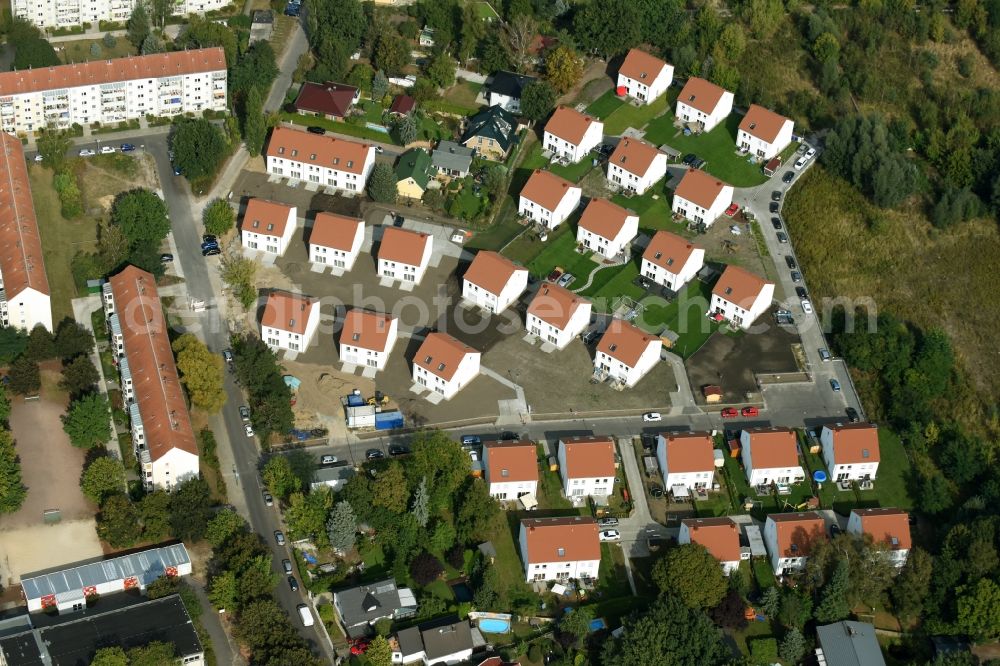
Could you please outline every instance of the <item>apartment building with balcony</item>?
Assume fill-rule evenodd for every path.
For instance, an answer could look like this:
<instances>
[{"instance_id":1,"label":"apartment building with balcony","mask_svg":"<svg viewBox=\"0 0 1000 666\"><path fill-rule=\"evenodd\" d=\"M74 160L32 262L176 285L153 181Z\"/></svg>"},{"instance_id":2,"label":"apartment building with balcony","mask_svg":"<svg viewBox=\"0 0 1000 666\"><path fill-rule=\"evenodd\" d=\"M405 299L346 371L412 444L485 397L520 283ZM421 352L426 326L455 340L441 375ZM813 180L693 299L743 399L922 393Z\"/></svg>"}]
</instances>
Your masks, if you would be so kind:
<instances>
[{"instance_id":1,"label":"apartment building with balcony","mask_svg":"<svg viewBox=\"0 0 1000 666\"><path fill-rule=\"evenodd\" d=\"M97 24L101 21L123 23L128 21L136 4L135 0L11 0L11 13L16 17L24 19L42 29L78 26L87 23ZM191 14L204 14L208 11L220 9L230 4L230 0L178 0L172 3L172 15L185 16Z\"/></svg>"}]
</instances>

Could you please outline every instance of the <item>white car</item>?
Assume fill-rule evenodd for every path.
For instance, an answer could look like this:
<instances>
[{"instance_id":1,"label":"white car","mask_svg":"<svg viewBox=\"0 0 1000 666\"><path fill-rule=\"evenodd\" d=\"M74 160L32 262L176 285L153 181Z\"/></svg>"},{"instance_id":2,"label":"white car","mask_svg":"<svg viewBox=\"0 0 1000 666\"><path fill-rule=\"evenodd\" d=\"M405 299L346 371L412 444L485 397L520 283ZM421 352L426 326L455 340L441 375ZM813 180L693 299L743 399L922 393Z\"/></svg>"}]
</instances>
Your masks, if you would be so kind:
<instances>
[{"instance_id":1,"label":"white car","mask_svg":"<svg viewBox=\"0 0 1000 666\"><path fill-rule=\"evenodd\" d=\"M114 147L110 146L102 146L100 149L100 154L114 154L116 151Z\"/></svg>"},{"instance_id":2,"label":"white car","mask_svg":"<svg viewBox=\"0 0 1000 666\"><path fill-rule=\"evenodd\" d=\"M658 422L662 420L661 414L657 412L651 412L643 414L643 422Z\"/></svg>"},{"instance_id":3,"label":"white car","mask_svg":"<svg viewBox=\"0 0 1000 666\"><path fill-rule=\"evenodd\" d=\"M34 157L34 161L37 162L42 162L44 158L43 157L41 154L36 154Z\"/></svg>"},{"instance_id":4,"label":"white car","mask_svg":"<svg viewBox=\"0 0 1000 666\"><path fill-rule=\"evenodd\" d=\"M808 157L803 156L798 159L793 165L795 170L800 170L804 167L808 160Z\"/></svg>"},{"instance_id":5,"label":"white car","mask_svg":"<svg viewBox=\"0 0 1000 666\"><path fill-rule=\"evenodd\" d=\"M621 538L621 533L617 530L604 530L599 533L599 540L603 542L615 541L619 541Z\"/></svg>"},{"instance_id":6,"label":"white car","mask_svg":"<svg viewBox=\"0 0 1000 666\"><path fill-rule=\"evenodd\" d=\"M245 424L245 432L247 437L250 438L254 437L254 431L251 425L249 424Z\"/></svg>"},{"instance_id":7,"label":"white car","mask_svg":"<svg viewBox=\"0 0 1000 666\"><path fill-rule=\"evenodd\" d=\"M802 300L801 303L802 308L805 314L813 314L813 309L810 300Z\"/></svg>"},{"instance_id":8,"label":"white car","mask_svg":"<svg viewBox=\"0 0 1000 666\"><path fill-rule=\"evenodd\" d=\"M811 159L815 156L816 152L815 148L811 148L805 153L804 157L806 160Z\"/></svg>"},{"instance_id":9,"label":"white car","mask_svg":"<svg viewBox=\"0 0 1000 666\"><path fill-rule=\"evenodd\" d=\"M88 157L96 155L96 151L89 149L81 149L78 153L80 157Z\"/></svg>"}]
</instances>

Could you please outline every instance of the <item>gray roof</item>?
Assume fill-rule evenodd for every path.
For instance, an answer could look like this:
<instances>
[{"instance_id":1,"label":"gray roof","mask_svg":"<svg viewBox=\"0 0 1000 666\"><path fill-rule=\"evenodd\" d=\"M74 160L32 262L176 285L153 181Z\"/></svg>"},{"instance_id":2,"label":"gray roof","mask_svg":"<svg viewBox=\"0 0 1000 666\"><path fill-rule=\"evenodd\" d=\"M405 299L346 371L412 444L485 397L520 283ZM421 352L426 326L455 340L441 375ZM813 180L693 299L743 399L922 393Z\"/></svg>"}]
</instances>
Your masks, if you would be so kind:
<instances>
[{"instance_id":1,"label":"gray roof","mask_svg":"<svg viewBox=\"0 0 1000 666\"><path fill-rule=\"evenodd\" d=\"M50 594L82 593L83 588L136 576L143 587L165 574L166 567L174 567L192 562L183 543L169 546L151 549L103 561L95 562L59 571L22 578L21 583L26 599L37 599Z\"/></svg>"},{"instance_id":2,"label":"gray roof","mask_svg":"<svg viewBox=\"0 0 1000 666\"><path fill-rule=\"evenodd\" d=\"M475 150L462 146L452 141L442 140L432 154L432 164L435 168L466 172L470 170Z\"/></svg>"},{"instance_id":3,"label":"gray roof","mask_svg":"<svg viewBox=\"0 0 1000 666\"><path fill-rule=\"evenodd\" d=\"M468 621L462 621L451 624L426 629L421 632L426 656L426 662L433 664L436 659L459 652L472 649L473 645L471 627Z\"/></svg>"},{"instance_id":4,"label":"gray roof","mask_svg":"<svg viewBox=\"0 0 1000 666\"><path fill-rule=\"evenodd\" d=\"M492 78L486 87L490 93L494 93L516 99L520 99L524 89L529 83L537 80L536 78L507 71L497 71Z\"/></svg>"},{"instance_id":5,"label":"gray roof","mask_svg":"<svg viewBox=\"0 0 1000 666\"><path fill-rule=\"evenodd\" d=\"M396 638L401 654L405 657L416 655L423 652L424 648L419 627L413 626L397 632Z\"/></svg>"},{"instance_id":6,"label":"gray roof","mask_svg":"<svg viewBox=\"0 0 1000 666\"><path fill-rule=\"evenodd\" d=\"M384 617L392 617L395 612L401 608L400 594L395 581L391 578L374 583L345 589L334 593L334 602L340 613L343 624L347 627L370 623Z\"/></svg>"},{"instance_id":7,"label":"gray roof","mask_svg":"<svg viewBox=\"0 0 1000 666\"><path fill-rule=\"evenodd\" d=\"M817 627L817 635L827 666L885 666L885 661L877 641L873 625L854 621L843 621L837 623Z\"/></svg>"},{"instance_id":8,"label":"gray roof","mask_svg":"<svg viewBox=\"0 0 1000 666\"><path fill-rule=\"evenodd\" d=\"M517 126L516 118L509 112L498 105L494 105L478 113L469 120L467 128L463 134L461 141L464 144L474 137L481 136L494 139L502 148L506 152L513 143L516 136Z\"/></svg>"},{"instance_id":9,"label":"gray roof","mask_svg":"<svg viewBox=\"0 0 1000 666\"><path fill-rule=\"evenodd\" d=\"M355 475L355 471L353 467L347 465L343 466L339 466L319 468L314 472L313 479L313 483L325 483L329 481L347 481Z\"/></svg>"}]
</instances>

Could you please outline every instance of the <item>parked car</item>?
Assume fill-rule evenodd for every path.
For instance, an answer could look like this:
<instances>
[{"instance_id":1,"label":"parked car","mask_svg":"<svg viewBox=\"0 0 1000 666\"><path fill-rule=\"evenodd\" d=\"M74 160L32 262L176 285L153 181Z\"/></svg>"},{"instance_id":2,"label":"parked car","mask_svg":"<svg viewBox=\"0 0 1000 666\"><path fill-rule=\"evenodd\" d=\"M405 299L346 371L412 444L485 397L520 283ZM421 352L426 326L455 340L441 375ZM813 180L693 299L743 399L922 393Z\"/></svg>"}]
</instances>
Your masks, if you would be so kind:
<instances>
[{"instance_id":1,"label":"parked car","mask_svg":"<svg viewBox=\"0 0 1000 666\"><path fill-rule=\"evenodd\" d=\"M331 465L335 464L338 460L337 456L331 455L322 455L320 461L320 465Z\"/></svg>"},{"instance_id":2,"label":"parked car","mask_svg":"<svg viewBox=\"0 0 1000 666\"><path fill-rule=\"evenodd\" d=\"M563 287L567 287L575 280L575 276L570 273L563 273L557 281L557 285Z\"/></svg>"},{"instance_id":3,"label":"parked car","mask_svg":"<svg viewBox=\"0 0 1000 666\"><path fill-rule=\"evenodd\" d=\"M173 174L175 176L181 176L183 172L181 168L175 165L172 166Z\"/></svg>"},{"instance_id":4,"label":"parked car","mask_svg":"<svg viewBox=\"0 0 1000 666\"><path fill-rule=\"evenodd\" d=\"M797 269L797 264L794 258L789 255L785 255L785 262L789 269Z\"/></svg>"},{"instance_id":5,"label":"parked car","mask_svg":"<svg viewBox=\"0 0 1000 666\"><path fill-rule=\"evenodd\" d=\"M786 244L788 243L788 239L787 235L783 232L778 232L776 233L776 237L779 242L779 243Z\"/></svg>"},{"instance_id":6,"label":"parked car","mask_svg":"<svg viewBox=\"0 0 1000 666\"><path fill-rule=\"evenodd\" d=\"M741 413L742 417L755 417L759 415L759 409L754 406L749 406L742 408Z\"/></svg>"},{"instance_id":7,"label":"parked car","mask_svg":"<svg viewBox=\"0 0 1000 666\"><path fill-rule=\"evenodd\" d=\"M169 253L164 253L160 255L160 259L161 263L169 263L174 260L174 256Z\"/></svg>"},{"instance_id":8,"label":"parked car","mask_svg":"<svg viewBox=\"0 0 1000 666\"><path fill-rule=\"evenodd\" d=\"M782 192L777 190L775 190L774 192L773 190L771 197L772 201L777 202L781 201L782 197Z\"/></svg>"},{"instance_id":9,"label":"parked car","mask_svg":"<svg viewBox=\"0 0 1000 666\"><path fill-rule=\"evenodd\" d=\"M829 351L825 348L818 349L820 358L824 362L828 362L831 360L832 356Z\"/></svg>"},{"instance_id":10,"label":"parked car","mask_svg":"<svg viewBox=\"0 0 1000 666\"><path fill-rule=\"evenodd\" d=\"M225 363L234 363L234 357L233 353L231 349L225 349L222 353Z\"/></svg>"},{"instance_id":11,"label":"parked car","mask_svg":"<svg viewBox=\"0 0 1000 666\"><path fill-rule=\"evenodd\" d=\"M464 446L477 446L482 444L481 437L474 435L463 435L461 438L461 444Z\"/></svg>"},{"instance_id":12,"label":"parked car","mask_svg":"<svg viewBox=\"0 0 1000 666\"><path fill-rule=\"evenodd\" d=\"M608 527L614 527L618 526L619 522L617 518L612 517L608 517L597 520L598 526L603 528Z\"/></svg>"},{"instance_id":13,"label":"parked car","mask_svg":"<svg viewBox=\"0 0 1000 666\"><path fill-rule=\"evenodd\" d=\"M36 154L33 159L36 162L43 162L44 158L41 154Z\"/></svg>"},{"instance_id":14,"label":"parked car","mask_svg":"<svg viewBox=\"0 0 1000 666\"><path fill-rule=\"evenodd\" d=\"M366 459L369 460L383 459L386 455L379 449L368 449L366 452Z\"/></svg>"},{"instance_id":15,"label":"parked car","mask_svg":"<svg viewBox=\"0 0 1000 666\"><path fill-rule=\"evenodd\" d=\"M203 257L214 256L221 254L221 250L217 247L210 247L212 248L203 249L202 252Z\"/></svg>"},{"instance_id":16,"label":"parked car","mask_svg":"<svg viewBox=\"0 0 1000 666\"><path fill-rule=\"evenodd\" d=\"M776 215L780 210L780 205L777 201L772 201L769 205L769 212Z\"/></svg>"},{"instance_id":17,"label":"parked car","mask_svg":"<svg viewBox=\"0 0 1000 666\"><path fill-rule=\"evenodd\" d=\"M796 286L795 289L796 295L801 299L808 298L808 294L805 288L800 286Z\"/></svg>"},{"instance_id":18,"label":"parked car","mask_svg":"<svg viewBox=\"0 0 1000 666\"><path fill-rule=\"evenodd\" d=\"M656 498L660 498L664 495L664 491L662 487L656 484L652 484L649 488L649 493L652 497Z\"/></svg>"},{"instance_id":19,"label":"parked car","mask_svg":"<svg viewBox=\"0 0 1000 666\"><path fill-rule=\"evenodd\" d=\"M726 408L721 411L722 418L733 418L737 417L739 413L737 409L733 408Z\"/></svg>"},{"instance_id":20,"label":"parked car","mask_svg":"<svg viewBox=\"0 0 1000 666\"><path fill-rule=\"evenodd\" d=\"M599 540L603 542L618 541L621 539L621 533L617 530L604 530L599 533Z\"/></svg>"},{"instance_id":21,"label":"parked car","mask_svg":"<svg viewBox=\"0 0 1000 666\"><path fill-rule=\"evenodd\" d=\"M833 391L837 392L841 391L841 386L838 380L834 378L833 378L831 379L830 380L830 384Z\"/></svg>"},{"instance_id":22,"label":"parked car","mask_svg":"<svg viewBox=\"0 0 1000 666\"><path fill-rule=\"evenodd\" d=\"M248 438L250 438L254 437L254 431L252 427L249 423L245 423L247 424L244 424L245 433Z\"/></svg>"},{"instance_id":23,"label":"parked car","mask_svg":"<svg viewBox=\"0 0 1000 666\"><path fill-rule=\"evenodd\" d=\"M788 171L783 175L782 180L785 184L791 183L794 178L794 171Z\"/></svg>"},{"instance_id":24,"label":"parked car","mask_svg":"<svg viewBox=\"0 0 1000 666\"><path fill-rule=\"evenodd\" d=\"M657 422L662 420L661 414L657 412L651 412L643 414L643 422Z\"/></svg>"},{"instance_id":25,"label":"parked car","mask_svg":"<svg viewBox=\"0 0 1000 666\"><path fill-rule=\"evenodd\" d=\"M114 147L112 146L102 146L100 149L100 154L114 154L116 151Z\"/></svg>"},{"instance_id":26,"label":"parked car","mask_svg":"<svg viewBox=\"0 0 1000 666\"><path fill-rule=\"evenodd\" d=\"M558 281L561 276L563 275L563 271L559 269L555 269L546 277L547 281L554 283Z\"/></svg>"},{"instance_id":27,"label":"parked car","mask_svg":"<svg viewBox=\"0 0 1000 666\"><path fill-rule=\"evenodd\" d=\"M500 441L517 441L521 439L519 435L512 431L502 431L499 436Z\"/></svg>"},{"instance_id":28,"label":"parked car","mask_svg":"<svg viewBox=\"0 0 1000 666\"><path fill-rule=\"evenodd\" d=\"M801 275L800 273L796 271L792 271L790 274L791 279L793 283L796 283L801 282Z\"/></svg>"},{"instance_id":29,"label":"parked car","mask_svg":"<svg viewBox=\"0 0 1000 666\"><path fill-rule=\"evenodd\" d=\"M96 155L95 151L91 149L81 149L78 153L80 157L88 157Z\"/></svg>"},{"instance_id":30,"label":"parked car","mask_svg":"<svg viewBox=\"0 0 1000 666\"><path fill-rule=\"evenodd\" d=\"M248 422L250 418L251 413L249 407L245 405L239 407L239 412L240 416L243 421Z\"/></svg>"},{"instance_id":31,"label":"parked car","mask_svg":"<svg viewBox=\"0 0 1000 666\"><path fill-rule=\"evenodd\" d=\"M689 166L692 165L697 158L696 154L692 154L688 153L690 154L686 154L682 160L682 163Z\"/></svg>"},{"instance_id":32,"label":"parked car","mask_svg":"<svg viewBox=\"0 0 1000 666\"><path fill-rule=\"evenodd\" d=\"M123 152L131 152L135 151L135 145L128 143L122 143L120 146L120 150Z\"/></svg>"},{"instance_id":33,"label":"parked car","mask_svg":"<svg viewBox=\"0 0 1000 666\"><path fill-rule=\"evenodd\" d=\"M829 528L829 533L831 538L836 538L841 532L839 525L835 524L831 524Z\"/></svg>"},{"instance_id":34,"label":"parked car","mask_svg":"<svg viewBox=\"0 0 1000 666\"><path fill-rule=\"evenodd\" d=\"M805 156L801 156L794 164L794 170L801 170L809 160Z\"/></svg>"},{"instance_id":35,"label":"parked car","mask_svg":"<svg viewBox=\"0 0 1000 666\"><path fill-rule=\"evenodd\" d=\"M857 423L861 420L858 411L852 407L848 407L846 410L846 415L851 423Z\"/></svg>"},{"instance_id":36,"label":"parked car","mask_svg":"<svg viewBox=\"0 0 1000 666\"><path fill-rule=\"evenodd\" d=\"M271 507L273 506L273 496L266 490L262 492L262 496L266 506Z\"/></svg>"},{"instance_id":37,"label":"parked car","mask_svg":"<svg viewBox=\"0 0 1000 666\"><path fill-rule=\"evenodd\" d=\"M279 530L274 531L274 536L276 543L280 546L285 546L285 535Z\"/></svg>"},{"instance_id":38,"label":"parked car","mask_svg":"<svg viewBox=\"0 0 1000 666\"><path fill-rule=\"evenodd\" d=\"M321 127L315 126L307 126L307 132L319 135L325 135L325 129Z\"/></svg>"},{"instance_id":39,"label":"parked car","mask_svg":"<svg viewBox=\"0 0 1000 666\"><path fill-rule=\"evenodd\" d=\"M204 251L211 249L219 249L218 241L207 241L202 243L200 247Z\"/></svg>"},{"instance_id":40,"label":"parked car","mask_svg":"<svg viewBox=\"0 0 1000 666\"><path fill-rule=\"evenodd\" d=\"M218 241L217 236L212 234L203 234L202 239L202 244L212 243L217 245Z\"/></svg>"},{"instance_id":41,"label":"parked car","mask_svg":"<svg viewBox=\"0 0 1000 666\"><path fill-rule=\"evenodd\" d=\"M289 559L282 559L282 568L285 574L291 575L293 571L292 563Z\"/></svg>"},{"instance_id":42,"label":"parked car","mask_svg":"<svg viewBox=\"0 0 1000 666\"><path fill-rule=\"evenodd\" d=\"M380 145L376 145L375 144L374 149L377 154L383 154L384 152L384 148Z\"/></svg>"},{"instance_id":43,"label":"parked car","mask_svg":"<svg viewBox=\"0 0 1000 666\"><path fill-rule=\"evenodd\" d=\"M408 446L404 445L400 445L391 445L388 447L389 455L392 456L400 456L410 454L411 450Z\"/></svg>"},{"instance_id":44,"label":"parked car","mask_svg":"<svg viewBox=\"0 0 1000 666\"><path fill-rule=\"evenodd\" d=\"M811 159L816 155L816 151L814 148L810 148L804 155L805 159Z\"/></svg>"},{"instance_id":45,"label":"parked car","mask_svg":"<svg viewBox=\"0 0 1000 666\"><path fill-rule=\"evenodd\" d=\"M297 580L293 576L289 575L287 578L288 584L292 592L298 591L299 587Z\"/></svg>"},{"instance_id":46,"label":"parked car","mask_svg":"<svg viewBox=\"0 0 1000 666\"><path fill-rule=\"evenodd\" d=\"M805 314L812 314L813 310L810 300L803 299L801 302L801 306Z\"/></svg>"},{"instance_id":47,"label":"parked car","mask_svg":"<svg viewBox=\"0 0 1000 666\"><path fill-rule=\"evenodd\" d=\"M733 202L724 212L725 215L729 217L734 217L739 210L739 205Z\"/></svg>"},{"instance_id":48,"label":"parked car","mask_svg":"<svg viewBox=\"0 0 1000 666\"><path fill-rule=\"evenodd\" d=\"M782 230L782 225L781 221L779 217L772 217L771 220L772 227L776 230Z\"/></svg>"}]
</instances>

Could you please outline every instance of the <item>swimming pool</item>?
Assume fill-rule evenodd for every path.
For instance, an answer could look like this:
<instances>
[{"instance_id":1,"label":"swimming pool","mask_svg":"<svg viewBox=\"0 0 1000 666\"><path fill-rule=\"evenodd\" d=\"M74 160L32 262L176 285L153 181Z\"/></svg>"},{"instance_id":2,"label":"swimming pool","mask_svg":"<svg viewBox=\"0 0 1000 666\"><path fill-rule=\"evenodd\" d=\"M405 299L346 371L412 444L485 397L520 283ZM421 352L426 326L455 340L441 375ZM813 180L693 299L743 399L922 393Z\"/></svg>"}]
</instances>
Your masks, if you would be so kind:
<instances>
[{"instance_id":1,"label":"swimming pool","mask_svg":"<svg viewBox=\"0 0 1000 666\"><path fill-rule=\"evenodd\" d=\"M479 621L478 626L483 632L501 634L510 632L510 622L507 620L492 618L484 618Z\"/></svg>"}]
</instances>

